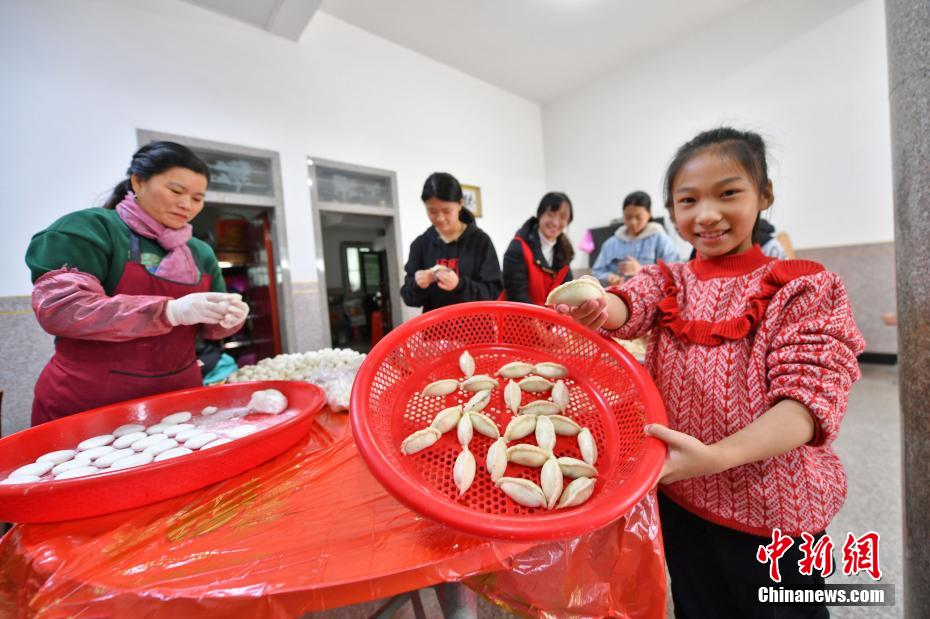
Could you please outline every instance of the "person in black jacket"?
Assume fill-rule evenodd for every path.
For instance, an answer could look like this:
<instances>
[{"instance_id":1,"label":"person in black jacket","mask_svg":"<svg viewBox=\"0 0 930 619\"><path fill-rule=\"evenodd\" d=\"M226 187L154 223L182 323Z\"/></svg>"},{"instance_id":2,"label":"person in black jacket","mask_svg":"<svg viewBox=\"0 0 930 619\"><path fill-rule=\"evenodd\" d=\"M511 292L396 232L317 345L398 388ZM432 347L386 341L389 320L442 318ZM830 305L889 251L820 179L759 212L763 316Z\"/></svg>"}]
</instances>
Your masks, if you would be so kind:
<instances>
[{"instance_id":1,"label":"person in black jacket","mask_svg":"<svg viewBox=\"0 0 930 619\"><path fill-rule=\"evenodd\" d=\"M553 288L572 279L570 263L574 255L572 245L564 231L573 218L572 203L566 194L558 192L551 192L544 195L537 209L536 216L529 218L517 232L504 255L503 274L506 300L544 305L546 296Z\"/></svg>"},{"instance_id":2,"label":"person in black jacket","mask_svg":"<svg viewBox=\"0 0 930 619\"><path fill-rule=\"evenodd\" d=\"M423 312L445 306L465 302L497 299L502 289L500 264L490 236L478 228L473 214L463 207L463 194L460 184L450 173L436 172L426 180L421 197L427 209L428 217L433 225L413 241L405 268L405 281L400 293L407 306L423 307Z\"/></svg>"}]
</instances>

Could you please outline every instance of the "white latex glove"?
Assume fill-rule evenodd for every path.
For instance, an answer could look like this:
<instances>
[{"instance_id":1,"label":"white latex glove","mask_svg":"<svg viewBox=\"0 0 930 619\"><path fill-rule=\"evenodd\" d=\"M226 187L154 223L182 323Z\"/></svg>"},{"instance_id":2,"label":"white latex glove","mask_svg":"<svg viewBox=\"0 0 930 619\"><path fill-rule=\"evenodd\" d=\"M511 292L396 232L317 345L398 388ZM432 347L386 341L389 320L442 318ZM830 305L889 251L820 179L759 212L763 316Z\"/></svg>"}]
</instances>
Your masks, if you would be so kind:
<instances>
[{"instance_id":1,"label":"white latex glove","mask_svg":"<svg viewBox=\"0 0 930 619\"><path fill-rule=\"evenodd\" d=\"M234 295L226 293L191 293L180 298L169 300L165 307L166 318L172 326L203 324L217 324L223 319L231 306Z\"/></svg>"},{"instance_id":2,"label":"white latex glove","mask_svg":"<svg viewBox=\"0 0 930 619\"><path fill-rule=\"evenodd\" d=\"M246 319L249 313L249 306L243 301L239 295L235 295L229 306L225 314L219 323L221 327L228 329L236 327L242 324Z\"/></svg>"}]
</instances>

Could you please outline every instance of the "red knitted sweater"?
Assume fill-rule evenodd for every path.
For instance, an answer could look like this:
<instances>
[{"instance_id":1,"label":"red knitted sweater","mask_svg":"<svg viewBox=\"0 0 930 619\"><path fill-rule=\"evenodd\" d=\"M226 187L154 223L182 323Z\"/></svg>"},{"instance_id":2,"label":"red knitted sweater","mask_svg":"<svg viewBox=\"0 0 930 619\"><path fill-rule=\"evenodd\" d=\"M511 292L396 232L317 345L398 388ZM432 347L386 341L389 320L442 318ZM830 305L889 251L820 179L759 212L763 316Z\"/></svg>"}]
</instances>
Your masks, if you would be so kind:
<instances>
[{"instance_id":1,"label":"red knitted sweater","mask_svg":"<svg viewBox=\"0 0 930 619\"><path fill-rule=\"evenodd\" d=\"M768 536L775 527L792 536L823 531L842 505L846 495L846 473L831 445L839 430L851 384L860 377L856 356L865 348L840 278L816 263L801 260L779 261L764 256L757 245L743 254L683 263L651 265L623 286L608 289L625 301L631 313L627 324L606 334L628 340L650 333L645 365L662 395L669 417L670 427L712 444L748 425L781 399L792 398L809 408L817 427L814 441L777 457L741 466L713 475L694 478L663 486L663 491L676 503L710 521L744 532Z\"/></svg>"}]
</instances>

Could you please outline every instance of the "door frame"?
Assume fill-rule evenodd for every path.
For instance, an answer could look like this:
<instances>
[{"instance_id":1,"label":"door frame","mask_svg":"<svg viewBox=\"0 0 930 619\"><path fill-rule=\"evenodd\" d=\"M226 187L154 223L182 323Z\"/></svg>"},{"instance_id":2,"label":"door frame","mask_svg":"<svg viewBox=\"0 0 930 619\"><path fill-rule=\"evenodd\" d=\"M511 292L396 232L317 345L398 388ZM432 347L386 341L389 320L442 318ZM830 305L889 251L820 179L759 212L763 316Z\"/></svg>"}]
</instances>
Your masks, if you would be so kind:
<instances>
[{"instance_id":1,"label":"door frame","mask_svg":"<svg viewBox=\"0 0 930 619\"><path fill-rule=\"evenodd\" d=\"M276 280L279 330L283 352L296 352L295 314L292 294L290 264L288 257L287 236L279 152L145 129L136 129L139 147L152 141L165 140L176 142L194 149L266 159L270 161L273 196L264 196L208 190L204 202L255 207L268 211L271 219L272 240L275 250L274 265Z\"/></svg>"},{"instance_id":2,"label":"door frame","mask_svg":"<svg viewBox=\"0 0 930 619\"><path fill-rule=\"evenodd\" d=\"M326 283L326 270L321 217L322 212L366 215L381 217L385 220L387 265L392 317L395 324L403 315L403 306L400 294L404 264L400 241L400 222L396 172L389 170L335 161L308 155L307 162L311 208L315 243L321 315L326 319L322 321L324 339L332 345L332 335L329 317L328 294ZM317 165L340 170L382 177L389 181L391 189L392 206L388 207L326 202L321 201L319 197L316 170ZM329 268L343 268L341 265L329 265Z\"/></svg>"}]
</instances>

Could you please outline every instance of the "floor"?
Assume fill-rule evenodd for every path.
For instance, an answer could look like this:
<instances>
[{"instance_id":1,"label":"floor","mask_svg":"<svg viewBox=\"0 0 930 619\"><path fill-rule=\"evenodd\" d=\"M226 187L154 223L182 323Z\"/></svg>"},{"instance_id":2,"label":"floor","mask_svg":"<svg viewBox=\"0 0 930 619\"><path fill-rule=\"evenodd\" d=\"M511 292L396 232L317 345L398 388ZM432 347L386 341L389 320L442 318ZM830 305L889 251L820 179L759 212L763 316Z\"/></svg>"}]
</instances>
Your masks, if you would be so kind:
<instances>
[{"instance_id":1,"label":"floor","mask_svg":"<svg viewBox=\"0 0 930 619\"><path fill-rule=\"evenodd\" d=\"M903 616L900 600L902 596L901 499L900 475L901 471L899 407L897 388L897 367L882 365L862 365L862 380L854 385L841 433L835 446L848 472L849 488L847 502L828 530L837 546L833 559L841 561L843 540L848 532L860 535L873 529L881 535L880 563L884 576L881 583L894 585L898 604L893 607L832 607L831 616L838 619L896 619ZM367 618L384 603L380 600L309 615L315 618L336 619ZM515 616L479 599L478 614L480 619L510 618ZM438 602L432 589L421 594L427 618L441 617ZM841 574L828 580L833 583L871 583L868 577L849 578ZM396 619L411 619L415 615L409 602L394 614ZM668 617L675 616L671 607L667 611Z\"/></svg>"},{"instance_id":2,"label":"floor","mask_svg":"<svg viewBox=\"0 0 930 619\"><path fill-rule=\"evenodd\" d=\"M849 488L847 502L827 530L838 547L834 558L842 560L841 545L849 531L859 536L872 529L880 534L880 564L883 574L881 583L894 585L897 605L893 607L835 607L831 616L841 619L895 619L904 616L900 600L903 596L902 569L901 437L897 383L897 366L863 364L862 379L854 385L846 417L836 444L836 448L846 468L849 480ZM869 577L848 578L840 574L829 579L832 583L872 583Z\"/></svg>"}]
</instances>

